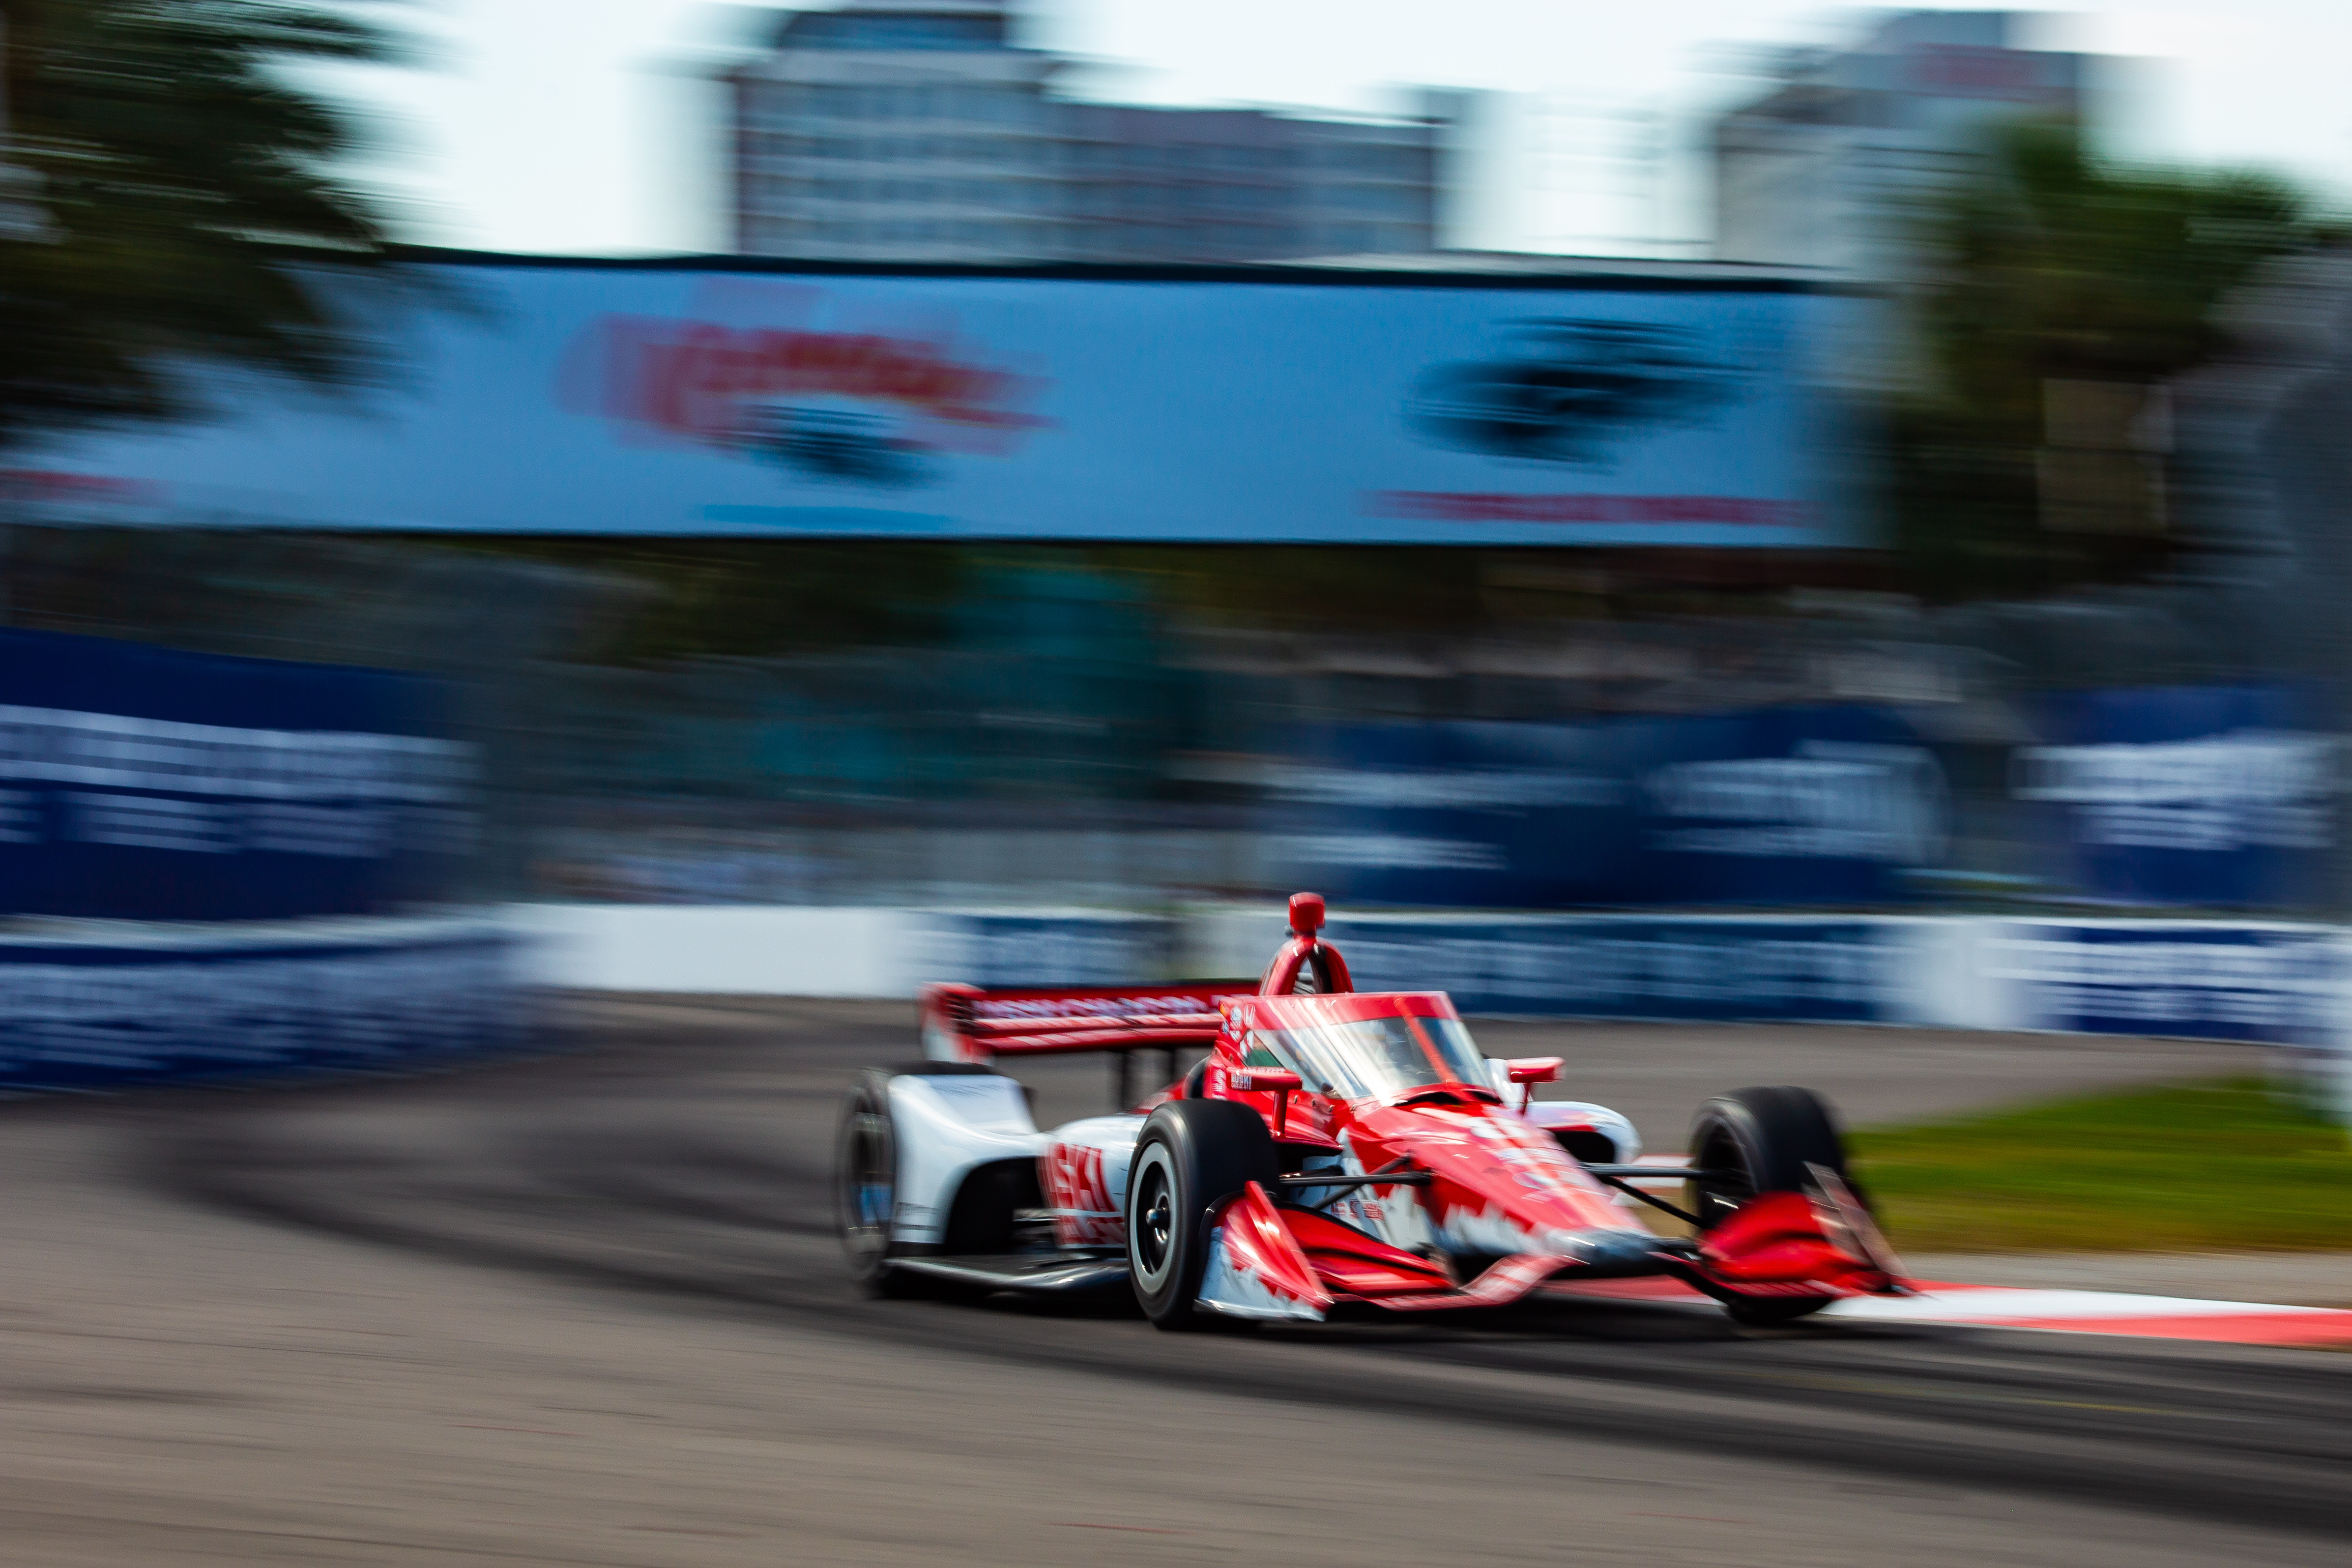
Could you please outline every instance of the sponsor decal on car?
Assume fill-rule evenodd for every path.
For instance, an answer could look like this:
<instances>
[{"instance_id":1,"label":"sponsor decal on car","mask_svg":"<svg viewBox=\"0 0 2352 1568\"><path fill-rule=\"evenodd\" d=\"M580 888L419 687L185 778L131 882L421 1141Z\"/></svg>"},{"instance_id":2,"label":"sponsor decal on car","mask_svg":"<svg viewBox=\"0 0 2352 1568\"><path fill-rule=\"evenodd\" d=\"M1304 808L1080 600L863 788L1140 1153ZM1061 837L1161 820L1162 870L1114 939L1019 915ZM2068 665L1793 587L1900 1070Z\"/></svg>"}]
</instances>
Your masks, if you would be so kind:
<instances>
[{"instance_id":1,"label":"sponsor decal on car","mask_svg":"<svg viewBox=\"0 0 2352 1568\"><path fill-rule=\"evenodd\" d=\"M1198 995L1155 996L1123 994L1116 996L1094 998L1053 998L1032 1000L976 1000L971 1005L971 1016L984 1019L1043 1017L1104 1017L1200 1013L1209 1011L1210 1004Z\"/></svg>"},{"instance_id":2,"label":"sponsor decal on car","mask_svg":"<svg viewBox=\"0 0 2352 1568\"><path fill-rule=\"evenodd\" d=\"M1045 1188L1058 1236L1065 1246L1109 1246L1124 1243L1125 1222L1106 1178L1106 1153L1102 1148L1058 1142L1048 1151L1042 1163Z\"/></svg>"}]
</instances>

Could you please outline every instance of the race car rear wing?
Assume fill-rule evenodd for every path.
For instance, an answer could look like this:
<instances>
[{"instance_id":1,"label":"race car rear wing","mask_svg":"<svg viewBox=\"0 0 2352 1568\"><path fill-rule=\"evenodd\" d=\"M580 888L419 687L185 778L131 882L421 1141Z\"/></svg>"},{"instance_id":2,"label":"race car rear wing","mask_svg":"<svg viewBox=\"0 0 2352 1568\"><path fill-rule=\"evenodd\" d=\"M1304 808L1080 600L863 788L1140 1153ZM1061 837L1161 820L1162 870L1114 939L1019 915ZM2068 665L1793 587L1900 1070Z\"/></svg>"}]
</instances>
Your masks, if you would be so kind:
<instances>
[{"instance_id":1,"label":"race car rear wing","mask_svg":"<svg viewBox=\"0 0 2352 1568\"><path fill-rule=\"evenodd\" d=\"M1222 1026L1218 999L1255 994L1256 982L1251 980L1185 981L1150 986L986 989L967 984L936 984L924 987L920 1002L924 1054L931 1059L980 1063L999 1057L1150 1049L1207 1048L1213 1045Z\"/></svg>"}]
</instances>

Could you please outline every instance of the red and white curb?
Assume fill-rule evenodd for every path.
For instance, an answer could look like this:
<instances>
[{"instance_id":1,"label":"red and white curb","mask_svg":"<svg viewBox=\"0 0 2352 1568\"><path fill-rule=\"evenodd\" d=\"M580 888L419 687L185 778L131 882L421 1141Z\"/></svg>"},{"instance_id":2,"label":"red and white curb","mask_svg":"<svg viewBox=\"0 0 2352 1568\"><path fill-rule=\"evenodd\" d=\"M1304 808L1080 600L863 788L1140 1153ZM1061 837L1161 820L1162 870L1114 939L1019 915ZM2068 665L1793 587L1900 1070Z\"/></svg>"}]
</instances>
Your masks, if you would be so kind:
<instances>
[{"instance_id":1,"label":"red and white curb","mask_svg":"<svg viewBox=\"0 0 2352 1568\"><path fill-rule=\"evenodd\" d=\"M2352 1346L2352 1310L2153 1296L2082 1289L2020 1289L1922 1281L1916 1296L1847 1298L1823 1310L1818 1319L1863 1323L1914 1323L2056 1331L2287 1347ZM1711 1300L1675 1279L1648 1278L1572 1284L1558 1281L1545 1288L1545 1294L1560 1298L1714 1309Z\"/></svg>"},{"instance_id":2,"label":"red and white curb","mask_svg":"<svg viewBox=\"0 0 2352 1568\"><path fill-rule=\"evenodd\" d=\"M1864 1323L1913 1323L1968 1326L2289 1347L2352 1346L2352 1310L2063 1289L2030 1289L1919 1281L1919 1294L1905 1297L1859 1297L1838 1301L1820 1313L1822 1319ZM1640 1279L1551 1286L1549 1294L1677 1305L1713 1304L1677 1280ZM1679 1163L1683 1155L1652 1155L1644 1163Z\"/></svg>"},{"instance_id":3,"label":"red and white curb","mask_svg":"<svg viewBox=\"0 0 2352 1568\"><path fill-rule=\"evenodd\" d=\"M1851 1298L1824 1310L1823 1317L1863 1322L1923 1322L2276 1346L2352 1345L2352 1310L2142 1295L2084 1289L2020 1289L1937 1283L1922 1285L1920 1294L1908 1298Z\"/></svg>"}]
</instances>

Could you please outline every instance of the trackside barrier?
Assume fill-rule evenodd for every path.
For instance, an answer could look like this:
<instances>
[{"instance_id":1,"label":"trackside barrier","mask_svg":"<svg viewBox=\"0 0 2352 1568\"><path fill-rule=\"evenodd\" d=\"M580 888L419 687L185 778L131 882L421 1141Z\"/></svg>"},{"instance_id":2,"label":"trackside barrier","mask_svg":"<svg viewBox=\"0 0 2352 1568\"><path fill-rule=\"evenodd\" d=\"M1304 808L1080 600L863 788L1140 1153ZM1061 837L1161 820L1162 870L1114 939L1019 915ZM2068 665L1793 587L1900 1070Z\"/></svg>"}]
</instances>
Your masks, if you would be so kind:
<instances>
[{"instance_id":1,"label":"trackside barrier","mask_svg":"<svg viewBox=\"0 0 2352 1568\"><path fill-rule=\"evenodd\" d=\"M527 943L529 974L541 984L570 989L910 1000L928 981L950 978L985 985L1118 984L1168 977L1180 952L1181 922L1161 917L1079 910L925 910L882 908L541 904L513 907L507 923Z\"/></svg>"},{"instance_id":2,"label":"trackside barrier","mask_svg":"<svg viewBox=\"0 0 2352 1568\"><path fill-rule=\"evenodd\" d=\"M1904 968L1881 923L1861 919L1759 918L1742 921L1628 917L1418 915L1335 918L1326 932L1346 955L1359 988L1447 989L1464 1012L1559 1016L1736 1020L1885 1021ZM1202 964L1223 963L1220 973L1255 973L1276 941L1282 921L1248 915L1204 917L1192 932Z\"/></svg>"},{"instance_id":3,"label":"trackside barrier","mask_svg":"<svg viewBox=\"0 0 2352 1568\"><path fill-rule=\"evenodd\" d=\"M2151 1035L2238 1040L2298 1047L2315 1084L2352 1121L2352 931L2284 922L1860 916L1856 917L1418 914L1340 916L1328 929L1363 986L1444 987L1468 1013L1622 1020L1834 1022L1974 1029ZM563 988L909 999L926 981L949 977L987 985L1103 984L1257 973L1283 936L1280 908L1195 909L1166 917L1096 911L541 905L510 910L509 926L529 939L530 977Z\"/></svg>"},{"instance_id":4,"label":"trackside barrier","mask_svg":"<svg viewBox=\"0 0 2352 1568\"><path fill-rule=\"evenodd\" d=\"M2323 1047L2344 1036L2352 1018L2352 931L2285 922L2023 920L1959 917L1499 915L1465 913L1339 916L1328 929L1363 987L1444 987L1467 1012L1592 1018L1873 1023L1962 1028L2171 1035ZM509 910L508 926L529 941L532 978L562 988L910 999L926 981L950 977L987 985L1118 984L1194 975L1254 975L1282 940L1279 909L1195 910L1171 917L1078 910L982 910L537 904Z\"/></svg>"},{"instance_id":5,"label":"trackside barrier","mask_svg":"<svg viewBox=\"0 0 2352 1568\"><path fill-rule=\"evenodd\" d=\"M0 936L0 1092L91 1089L289 1073L402 1070L528 1045L536 1035L514 934L501 922L475 920L352 920L240 930L105 925Z\"/></svg>"},{"instance_id":6,"label":"trackside barrier","mask_svg":"<svg viewBox=\"0 0 2352 1568\"><path fill-rule=\"evenodd\" d=\"M0 1092L102 1088L303 1071L401 1070L527 1045L538 1036L531 999L539 988L910 999L923 982L947 976L988 985L1102 984L1255 973L1280 940L1279 910L1208 909L1165 916L1092 911L543 905L514 907L495 919L320 921L236 928L87 922L0 933ZM1414 914L1346 916L1328 927L1363 986L1449 989L1465 1012L1594 1019L1846 1023L2220 1038L2298 1047L2316 1091L2352 1124L2352 931L2273 922L2009 920L1979 918Z\"/></svg>"},{"instance_id":7,"label":"trackside barrier","mask_svg":"<svg viewBox=\"0 0 2352 1568\"><path fill-rule=\"evenodd\" d=\"M1621 1020L1864 1023L1960 1029L2156 1036L2242 1041L2292 1048L2314 1096L2352 1127L2352 931L2287 922L1897 917L1811 920L1794 917L1491 916L1357 916L1333 921L1327 933L1348 954L1360 985L1443 985L1467 1012ZM1278 941L1281 917L1255 910L1194 915L1191 933L1197 968L1227 970Z\"/></svg>"},{"instance_id":8,"label":"trackside barrier","mask_svg":"<svg viewBox=\"0 0 2352 1568\"><path fill-rule=\"evenodd\" d=\"M1467 1011L1592 1018L1873 1023L1940 1027L2181 1036L2324 1047L2345 1037L2352 1013L2352 934L2337 928L2280 922L2024 920L1966 917L1496 916L1348 916L1328 926L1361 985L1443 984ZM1194 916L1192 948L1204 963L1231 967L1250 952L1271 951L1281 919L1254 910Z\"/></svg>"}]
</instances>

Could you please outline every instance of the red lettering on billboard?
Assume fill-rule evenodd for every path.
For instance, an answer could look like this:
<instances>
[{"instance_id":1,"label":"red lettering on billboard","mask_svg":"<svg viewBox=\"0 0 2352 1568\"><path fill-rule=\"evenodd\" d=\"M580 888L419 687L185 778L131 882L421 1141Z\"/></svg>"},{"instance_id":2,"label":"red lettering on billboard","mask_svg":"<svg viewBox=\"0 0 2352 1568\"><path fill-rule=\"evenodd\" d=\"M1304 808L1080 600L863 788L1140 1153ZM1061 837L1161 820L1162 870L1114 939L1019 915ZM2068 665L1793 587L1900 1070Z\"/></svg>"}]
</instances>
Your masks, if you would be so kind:
<instances>
[{"instance_id":1,"label":"red lettering on billboard","mask_svg":"<svg viewBox=\"0 0 2352 1568\"><path fill-rule=\"evenodd\" d=\"M1795 503L1748 498L1718 496L1657 496L1592 493L1538 495L1473 492L1384 491L1367 497L1367 510L1373 515L1427 521L1472 522L1495 521L1639 525L1715 524L1744 527L1798 527L1807 522L1806 509Z\"/></svg>"},{"instance_id":2,"label":"red lettering on billboard","mask_svg":"<svg viewBox=\"0 0 2352 1568\"><path fill-rule=\"evenodd\" d=\"M740 404L764 399L823 395L896 406L937 432L960 432L964 439L940 441L971 449L1000 449L1008 439L1048 423L1025 409L1045 385L1042 379L977 363L953 342L938 338L779 328L734 329L711 322L609 314L596 321L567 356L562 395L566 405L671 437L696 441L724 440L739 426Z\"/></svg>"}]
</instances>

